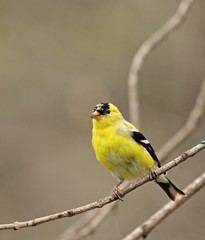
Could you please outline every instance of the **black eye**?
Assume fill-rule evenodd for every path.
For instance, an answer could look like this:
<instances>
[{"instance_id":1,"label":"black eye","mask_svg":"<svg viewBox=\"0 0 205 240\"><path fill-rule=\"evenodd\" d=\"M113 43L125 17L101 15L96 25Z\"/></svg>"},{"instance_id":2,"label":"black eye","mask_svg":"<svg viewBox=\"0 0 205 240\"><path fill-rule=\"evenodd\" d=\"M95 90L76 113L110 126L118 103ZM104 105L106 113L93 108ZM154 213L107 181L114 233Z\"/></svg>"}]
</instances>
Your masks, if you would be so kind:
<instances>
[{"instance_id":1,"label":"black eye","mask_svg":"<svg viewBox=\"0 0 205 240\"><path fill-rule=\"evenodd\" d=\"M106 111L108 115L110 112L110 110L108 109Z\"/></svg>"},{"instance_id":2,"label":"black eye","mask_svg":"<svg viewBox=\"0 0 205 240\"><path fill-rule=\"evenodd\" d=\"M104 110L96 110L101 114L99 115L104 115L105 114Z\"/></svg>"}]
</instances>

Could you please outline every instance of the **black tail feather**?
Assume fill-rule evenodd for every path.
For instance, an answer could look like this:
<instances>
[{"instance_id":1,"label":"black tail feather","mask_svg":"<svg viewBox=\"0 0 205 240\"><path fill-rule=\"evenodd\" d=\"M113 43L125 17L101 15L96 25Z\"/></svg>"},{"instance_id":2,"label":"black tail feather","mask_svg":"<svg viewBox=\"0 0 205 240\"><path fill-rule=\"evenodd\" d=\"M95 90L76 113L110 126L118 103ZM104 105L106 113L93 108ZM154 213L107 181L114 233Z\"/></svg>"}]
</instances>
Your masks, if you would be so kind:
<instances>
[{"instance_id":1,"label":"black tail feather","mask_svg":"<svg viewBox=\"0 0 205 240\"><path fill-rule=\"evenodd\" d=\"M170 198L171 199L174 201L175 201L177 193L178 194L182 195L186 195L185 193L178 188L166 177L167 182L156 181L156 182L166 193Z\"/></svg>"}]
</instances>

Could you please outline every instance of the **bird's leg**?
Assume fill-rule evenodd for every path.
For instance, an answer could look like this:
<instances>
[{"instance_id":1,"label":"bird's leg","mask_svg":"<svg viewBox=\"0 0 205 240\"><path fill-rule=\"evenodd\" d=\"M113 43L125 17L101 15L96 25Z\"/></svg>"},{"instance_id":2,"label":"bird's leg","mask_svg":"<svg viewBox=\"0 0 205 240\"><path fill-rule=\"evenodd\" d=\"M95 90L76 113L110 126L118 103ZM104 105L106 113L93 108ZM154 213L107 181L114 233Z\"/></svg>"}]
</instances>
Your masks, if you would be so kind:
<instances>
[{"instance_id":1,"label":"bird's leg","mask_svg":"<svg viewBox=\"0 0 205 240\"><path fill-rule=\"evenodd\" d=\"M152 179L157 180L158 176L154 169L150 168L149 171L149 175L150 179Z\"/></svg>"},{"instance_id":2,"label":"bird's leg","mask_svg":"<svg viewBox=\"0 0 205 240\"><path fill-rule=\"evenodd\" d=\"M114 186L113 191L114 194L116 198L117 197L119 200L124 201L123 198L122 200L123 195L118 187L120 186L118 185L120 185L125 181L121 180Z\"/></svg>"}]
</instances>

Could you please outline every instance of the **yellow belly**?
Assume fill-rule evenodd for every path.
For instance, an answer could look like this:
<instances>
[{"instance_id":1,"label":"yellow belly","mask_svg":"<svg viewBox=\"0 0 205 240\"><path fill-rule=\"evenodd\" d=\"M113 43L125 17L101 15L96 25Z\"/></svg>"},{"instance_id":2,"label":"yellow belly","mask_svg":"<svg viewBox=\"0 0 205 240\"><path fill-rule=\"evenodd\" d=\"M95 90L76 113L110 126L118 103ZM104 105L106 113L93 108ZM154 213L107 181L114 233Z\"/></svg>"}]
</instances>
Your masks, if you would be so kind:
<instances>
[{"instance_id":1,"label":"yellow belly","mask_svg":"<svg viewBox=\"0 0 205 240\"><path fill-rule=\"evenodd\" d=\"M135 140L130 137L126 135L121 135L113 134L109 131L103 133L108 135L106 137L98 132L97 135L93 136L95 140L93 143L93 146L96 153L96 157L105 168L113 175L119 179L124 180L130 180L135 179L147 173L147 170L153 166L154 162L152 158L148 152L139 144Z\"/></svg>"}]
</instances>

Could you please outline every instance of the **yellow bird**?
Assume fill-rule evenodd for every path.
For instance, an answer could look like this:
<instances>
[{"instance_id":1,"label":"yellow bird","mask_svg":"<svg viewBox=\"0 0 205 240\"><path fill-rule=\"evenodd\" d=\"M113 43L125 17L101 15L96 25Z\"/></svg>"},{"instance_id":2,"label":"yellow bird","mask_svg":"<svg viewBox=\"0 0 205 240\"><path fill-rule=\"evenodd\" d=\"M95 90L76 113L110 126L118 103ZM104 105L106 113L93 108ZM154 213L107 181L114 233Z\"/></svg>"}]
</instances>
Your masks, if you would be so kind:
<instances>
[{"instance_id":1,"label":"yellow bird","mask_svg":"<svg viewBox=\"0 0 205 240\"><path fill-rule=\"evenodd\" d=\"M99 103L94 108L91 117L93 120L92 143L98 160L112 175L118 179L118 183L114 186L113 191L115 196L122 200L122 195L118 187L125 180L132 180L145 175L149 172L152 178L154 178L156 182L166 193L172 200L175 200L177 194L185 195L185 193L179 189L163 174L157 177L155 170L160 168L160 163L156 155L154 150L148 140L135 127L135 126L125 120L117 107L110 103Z\"/></svg>"}]
</instances>

